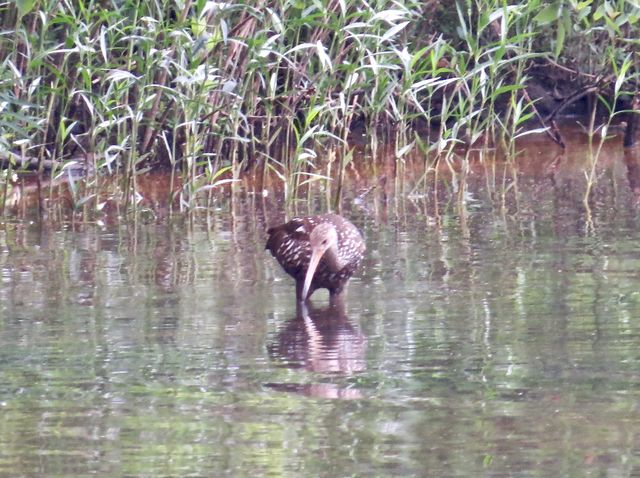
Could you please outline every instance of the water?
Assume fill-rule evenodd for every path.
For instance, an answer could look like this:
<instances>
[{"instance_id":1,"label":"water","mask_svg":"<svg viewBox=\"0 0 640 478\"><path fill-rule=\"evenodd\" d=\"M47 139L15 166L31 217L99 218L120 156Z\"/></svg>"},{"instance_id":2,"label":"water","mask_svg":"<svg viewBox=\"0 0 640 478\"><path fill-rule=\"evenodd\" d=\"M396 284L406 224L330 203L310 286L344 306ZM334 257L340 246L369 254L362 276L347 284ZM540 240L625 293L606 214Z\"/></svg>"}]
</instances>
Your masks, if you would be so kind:
<instances>
[{"instance_id":1,"label":"water","mask_svg":"<svg viewBox=\"0 0 640 478\"><path fill-rule=\"evenodd\" d=\"M254 197L233 203L223 202L207 216L99 224L35 219L28 216L3 223L0 236L0 476L440 476L630 476L639 475L640 389L640 213L633 179L635 159L611 153L603 163L590 212L581 205L583 173L567 158L556 168L546 156L531 171L524 167L502 202L490 161L473 164L463 204L450 198L435 206L432 197L390 195L384 187L359 200L356 188L348 195L344 212L363 230L369 248L362 272L351 281L344 307L329 308L321 291L308 311L295 310L293 283L264 249L264 227L281 219L280 205Z\"/></svg>"}]
</instances>

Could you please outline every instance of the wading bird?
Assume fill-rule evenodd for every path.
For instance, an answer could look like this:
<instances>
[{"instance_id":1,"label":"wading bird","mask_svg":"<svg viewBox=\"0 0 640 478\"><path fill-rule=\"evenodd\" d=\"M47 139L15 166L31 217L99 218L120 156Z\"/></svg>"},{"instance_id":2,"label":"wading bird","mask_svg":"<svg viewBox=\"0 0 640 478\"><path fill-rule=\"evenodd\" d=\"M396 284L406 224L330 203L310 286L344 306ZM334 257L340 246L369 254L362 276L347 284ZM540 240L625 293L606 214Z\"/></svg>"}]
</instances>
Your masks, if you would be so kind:
<instances>
[{"instance_id":1,"label":"wading bird","mask_svg":"<svg viewBox=\"0 0 640 478\"><path fill-rule=\"evenodd\" d=\"M332 302L340 296L348 280L358 268L364 256L365 244L360 232L351 222L336 214L323 215L295 218L286 223L269 229L266 247L289 275L296 279L296 297L299 302L307 300L316 289L328 288Z\"/></svg>"}]
</instances>

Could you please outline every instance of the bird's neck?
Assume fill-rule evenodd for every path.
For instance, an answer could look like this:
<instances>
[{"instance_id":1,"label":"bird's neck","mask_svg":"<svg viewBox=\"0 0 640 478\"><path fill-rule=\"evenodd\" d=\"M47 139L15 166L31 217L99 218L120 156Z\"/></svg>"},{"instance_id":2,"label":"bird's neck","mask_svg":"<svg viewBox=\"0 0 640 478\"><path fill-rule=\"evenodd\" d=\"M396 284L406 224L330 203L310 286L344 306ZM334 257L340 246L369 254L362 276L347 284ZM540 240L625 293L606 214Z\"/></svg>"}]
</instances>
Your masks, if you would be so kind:
<instances>
[{"instance_id":1,"label":"bird's neck","mask_svg":"<svg viewBox=\"0 0 640 478\"><path fill-rule=\"evenodd\" d=\"M333 245L327 249L324 255L324 259L325 263L329 269L333 271L337 271L341 270L344 266L343 262L340 258L337 245Z\"/></svg>"}]
</instances>

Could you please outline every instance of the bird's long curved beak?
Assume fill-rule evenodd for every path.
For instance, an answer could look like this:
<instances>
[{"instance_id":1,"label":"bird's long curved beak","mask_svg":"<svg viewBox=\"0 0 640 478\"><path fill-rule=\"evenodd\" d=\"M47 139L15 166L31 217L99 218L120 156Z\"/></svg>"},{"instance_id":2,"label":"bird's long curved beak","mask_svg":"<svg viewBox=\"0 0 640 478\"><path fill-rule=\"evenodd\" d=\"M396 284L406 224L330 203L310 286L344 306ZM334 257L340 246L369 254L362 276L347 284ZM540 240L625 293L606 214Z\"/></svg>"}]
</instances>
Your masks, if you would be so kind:
<instances>
[{"instance_id":1,"label":"bird's long curved beak","mask_svg":"<svg viewBox=\"0 0 640 478\"><path fill-rule=\"evenodd\" d=\"M302 294L302 301L308 300L307 298L312 280L320 260L326 251L328 249L317 248L312 250L312 254L306 274Z\"/></svg>"}]
</instances>

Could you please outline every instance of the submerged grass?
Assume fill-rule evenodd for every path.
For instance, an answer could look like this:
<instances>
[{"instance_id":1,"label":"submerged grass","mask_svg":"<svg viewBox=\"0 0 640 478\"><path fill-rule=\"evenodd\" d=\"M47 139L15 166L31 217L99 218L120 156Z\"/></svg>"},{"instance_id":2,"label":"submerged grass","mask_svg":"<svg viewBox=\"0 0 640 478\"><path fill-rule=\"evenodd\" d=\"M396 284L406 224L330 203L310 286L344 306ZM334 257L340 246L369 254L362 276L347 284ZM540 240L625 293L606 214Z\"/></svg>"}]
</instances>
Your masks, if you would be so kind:
<instances>
[{"instance_id":1,"label":"submerged grass","mask_svg":"<svg viewBox=\"0 0 640 478\"><path fill-rule=\"evenodd\" d=\"M635 51L640 9L630 2L595 4L588 2L528 2L514 5L494 0L443 2L411 0L321 0L313 2L282 0L244 2L132 0L113 2L44 0L0 4L2 31L0 43L0 154L17 153L19 158L33 158L40 173L49 168L54 176L81 167L90 178L95 171L118 175L125 209L136 204L136 177L150 168L168 167L180 188L178 205L184 210L211 203L214 190L250 170L260 174L275 173L283 182L286 200L297 199L310 181L337 181L332 202L340 197L342 175L350 157L349 137L354 128L365 132L372 151L381 142L394 142L398 161L418 146L431 170L439 161L464 162L466 155L456 155L457 147L502 145L513 157L515 140L528 128L537 131L551 127L560 108L579 100L569 97L557 110L544 113L543 97L533 95L529 88L535 68L571 69L579 89L600 100L606 123L619 114L637 90L639 59ZM11 155L8 174L24 165ZM335 149L337 161L326 162L327 149ZM100 189L100 179L93 179L88 190ZM76 201L81 204L91 203L86 195Z\"/></svg>"}]
</instances>

